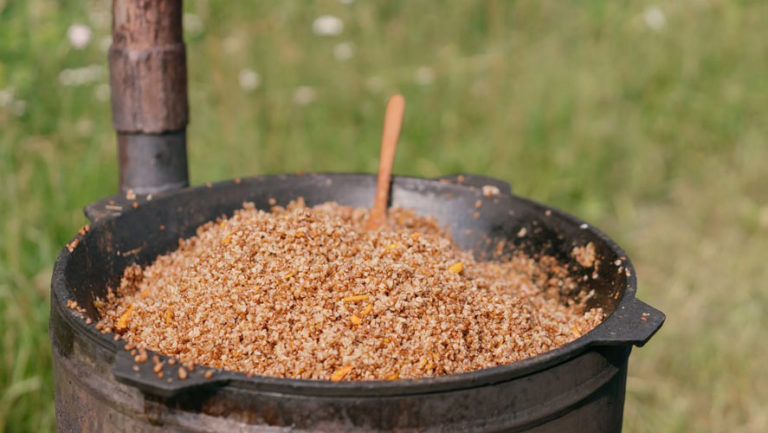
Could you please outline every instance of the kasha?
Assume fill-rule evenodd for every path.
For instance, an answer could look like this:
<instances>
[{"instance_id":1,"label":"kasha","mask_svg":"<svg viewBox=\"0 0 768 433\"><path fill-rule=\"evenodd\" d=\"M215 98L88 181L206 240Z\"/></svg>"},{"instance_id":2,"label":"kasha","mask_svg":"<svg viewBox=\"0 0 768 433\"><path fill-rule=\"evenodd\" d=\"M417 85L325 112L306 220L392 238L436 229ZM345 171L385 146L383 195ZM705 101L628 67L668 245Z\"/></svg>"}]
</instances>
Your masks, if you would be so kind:
<instances>
[{"instance_id":1,"label":"kasha","mask_svg":"<svg viewBox=\"0 0 768 433\"><path fill-rule=\"evenodd\" d=\"M364 230L368 211L327 203L310 209L300 200L285 207L273 207L272 212L259 211L247 203L230 218L199 226L196 236L180 242L179 249L161 257L143 270L136 265L125 270L120 287L99 307L103 332L117 332L130 344L203 365L252 374L324 380L386 380L451 374L496 366L545 352L575 339L602 322L602 309L585 310L582 304L559 294L580 292L577 281L552 257L531 258L520 253L501 261L476 261L469 252L459 250L433 219L421 217L402 209L390 209L387 226L377 231Z\"/></svg>"}]
</instances>

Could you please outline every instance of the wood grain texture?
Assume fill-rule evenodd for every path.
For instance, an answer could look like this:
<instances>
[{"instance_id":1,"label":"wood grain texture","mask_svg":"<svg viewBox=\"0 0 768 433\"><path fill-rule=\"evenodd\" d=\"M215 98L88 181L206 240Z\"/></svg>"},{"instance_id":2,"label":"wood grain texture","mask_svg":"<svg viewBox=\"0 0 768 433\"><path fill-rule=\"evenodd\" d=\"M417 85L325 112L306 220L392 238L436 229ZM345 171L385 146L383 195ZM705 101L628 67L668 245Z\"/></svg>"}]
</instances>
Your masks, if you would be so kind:
<instances>
[{"instance_id":1,"label":"wood grain texture","mask_svg":"<svg viewBox=\"0 0 768 433\"><path fill-rule=\"evenodd\" d=\"M373 207L366 226L368 230L376 230L386 223L386 212L388 199L394 158L400 133L405 106L405 101L402 95L397 94L391 97L387 105L381 145L381 150L376 192Z\"/></svg>"},{"instance_id":2,"label":"wood grain texture","mask_svg":"<svg viewBox=\"0 0 768 433\"><path fill-rule=\"evenodd\" d=\"M159 133L184 129L188 122L188 109L186 56L182 30L182 0L113 0L113 42L109 51L110 79L112 94L113 124L116 130L122 132Z\"/></svg>"}]
</instances>

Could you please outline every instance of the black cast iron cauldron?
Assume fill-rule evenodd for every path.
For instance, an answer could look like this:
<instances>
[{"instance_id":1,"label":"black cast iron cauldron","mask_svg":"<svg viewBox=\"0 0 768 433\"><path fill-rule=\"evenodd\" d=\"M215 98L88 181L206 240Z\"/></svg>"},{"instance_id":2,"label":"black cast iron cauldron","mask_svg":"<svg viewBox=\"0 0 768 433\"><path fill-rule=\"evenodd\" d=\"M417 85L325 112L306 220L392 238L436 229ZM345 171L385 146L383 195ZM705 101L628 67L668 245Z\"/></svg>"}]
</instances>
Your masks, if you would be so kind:
<instances>
[{"instance_id":1,"label":"black cast iron cauldron","mask_svg":"<svg viewBox=\"0 0 768 433\"><path fill-rule=\"evenodd\" d=\"M642 346L662 325L665 315L635 298L636 282L633 266L620 247L601 232L570 215L511 194L507 184L493 179L469 175L430 179L394 177L391 204L434 216L449 227L457 243L483 257L504 239L507 252L518 247L532 254L546 253L572 263L571 248L594 242L601 266L582 270L595 292L589 306L602 306L610 316L598 327L565 346L519 362L468 373L412 380L341 382L285 379L255 376L217 370L211 380L203 378L207 368L198 366L186 380L177 380L175 367L166 367L165 379L156 378L150 361L134 372L133 357L108 335L103 335L65 304L75 299L93 322L98 318L92 301L117 285L124 268L133 263L148 265L156 256L176 248L178 238L193 236L196 227L223 214L229 215L245 201L253 201L258 208L267 209L273 196L281 205L302 196L309 206L328 201L355 206L371 206L376 176L360 174L316 174L264 176L173 191L152 197L138 196L136 207L122 195L88 205L85 213L94 222L72 251L63 248L53 272L50 331L53 349L57 423L60 431L255 431L274 432L297 431L566 432L617 432L621 430L628 356L632 345ZM499 188L500 193L486 198L481 188L487 184ZM477 200L484 201L480 210L474 207Z\"/></svg>"}]
</instances>

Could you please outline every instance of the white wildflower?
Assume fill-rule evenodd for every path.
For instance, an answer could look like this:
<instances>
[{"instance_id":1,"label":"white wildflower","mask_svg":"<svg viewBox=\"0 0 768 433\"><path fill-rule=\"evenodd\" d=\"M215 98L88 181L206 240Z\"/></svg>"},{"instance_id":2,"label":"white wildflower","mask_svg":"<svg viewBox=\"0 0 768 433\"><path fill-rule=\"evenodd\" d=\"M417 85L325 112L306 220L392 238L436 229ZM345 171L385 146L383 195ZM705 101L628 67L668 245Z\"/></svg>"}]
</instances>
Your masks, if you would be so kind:
<instances>
[{"instance_id":1,"label":"white wildflower","mask_svg":"<svg viewBox=\"0 0 768 433\"><path fill-rule=\"evenodd\" d=\"M183 13L183 25L184 31L194 35L202 33L204 26L202 19L198 15L190 13Z\"/></svg>"},{"instance_id":2,"label":"white wildflower","mask_svg":"<svg viewBox=\"0 0 768 433\"><path fill-rule=\"evenodd\" d=\"M301 86L296 88L293 95L293 100L296 104L301 105L306 105L312 102L316 99L317 93L312 87L308 86Z\"/></svg>"},{"instance_id":3,"label":"white wildflower","mask_svg":"<svg viewBox=\"0 0 768 433\"><path fill-rule=\"evenodd\" d=\"M661 31L666 25L666 17L664 13L661 9L656 6L652 6L647 8L643 14L644 21L649 28L655 31Z\"/></svg>"},{"instance_id":4,"label":"white wildflower","mask_svg":"<svg viewBox=\"0 0 768 433\"><path fill-rule=\"evenodd\" d=\"M338 17L330 15L324 15L317 18L313 23L313 32L318 35L325 36L332 36L340 34L343 30L343 21Z\"/></svg>"},{"instance_id":5,"label":"white wildflower","mask_svg":"<svg viewBox=\"0 0 768 433\"><path fill-rule=\"evenodd\" d=\"M345 61L350 59L354 56L355 52L355 48L353 43L349 42L343 42L334 46L333 54L336 59L340 61Z\"/></svg>"},{"instance_id":6,"label":"white wildflower","mask_svg":"<svg viewBox=\"0 0 768 433\"><path fill-rule=\"evenodd\" d=\"M245 68L240 71L238 75L238 81L241 88L247 91L252 91L259 87L261 82L261 78L259 74L251 69Z\"/></svg>"},{"instance_id":7,"label":"white wildflower","mask_svg":"<svg viewBox=\"0 0 768 433\"><path fill-rule=\"evenodd\" d=\"M26 111L27 104L25 100L15 99L15 95L16 89L12 86L5 89L0 90L0 107L7 107L11 113L17 116L23 115Z\"/></svg>"},{"instance_id":8,"label":"white wildflower","mask_svg":"<svg viewBox=\"0 0 768 433\"><path fill-rule=\"evenodd\" d=\"M79 50L85 48L89 43L91 39L92 34L92 30L88 26L80 24L74 24L68 28L67 33L67 37L74 48Z\"/></svg>"},{"instance_id":9,"label":"white wildflower","mask_svg":"<svg viewBox=\"0 0 768 433\"><path fill-rule=\"evenodd\" d=\"M426 66L422 66L417 69L415 75L415 80L417 84L426 86L432 84L434 80L435 76L434 70L430 67Z\"/></svg>"},{"instance_id":10,"label":"white wildflower","mask_svg":"<svg viewBox=\"0 0 768 433\"><path fill-rule=\"evenodd\" d=\"M59 73L59 82L65 86L76 86L88 84L100 80L105 74L106 70L102 65L94 64L81 68L65 69Z\"/></svg>"}]
</instances>

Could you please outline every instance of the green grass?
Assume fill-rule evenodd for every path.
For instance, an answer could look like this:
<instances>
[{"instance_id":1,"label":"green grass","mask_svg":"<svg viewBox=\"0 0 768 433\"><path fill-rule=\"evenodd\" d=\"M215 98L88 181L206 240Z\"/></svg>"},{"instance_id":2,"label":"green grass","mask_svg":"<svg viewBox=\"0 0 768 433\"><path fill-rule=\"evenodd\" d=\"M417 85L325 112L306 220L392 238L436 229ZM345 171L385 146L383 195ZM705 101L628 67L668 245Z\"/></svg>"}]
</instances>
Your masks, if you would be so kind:
<instances>
[{"instance_id":1,"label":"green grass","mask_svg":"<svg viewBox=\"0 0 768 433\"><path fill-rule=\"evenodd\" d=\"M596 0L440 1L325 1L237 2L188 0L185 6L203 25L187 32L191 109L189 149L193 184L269 172L375 171L383 107L388 95L399 90L408 99L396 173L425 176L471 171L510 180L516 193L563 208L602 227L626 249L637 265L640 298L666 312L669 320L650 344L633 352L628 383L625 432L768 432L768 354L764 334L768 326L768 177L765 170L768 159L768 1L687 0L659 3L667 22L659 32L649 28L642 15L653 2ZM101 40L109 36L109 1L0 0L0 91L15 87L13 99L0 107L0 431L52 431L55 427L47 326L51 267L59 250L85 220L80 209L89 202L115 192L117 180L115 146L108 101L104 99L105 72L88 84L67 87L60 82L60 71L95 64L107 67ZM313 19L331 13L345 22L340 36L323 37L312 34ZM65 37L68 26L79 21L95 31L89 46L75 51ZM249 93L238 86L238 72L247 67L260 73L261 86ZM342 62L333 58L334 45L347 41L355 44L355 56ZM305 106L294 102L294 90L300 86L312 86L317 98ZM432 68L434 80L420 85L415 78L420 67Z\"/></svg>"}]
</instances>

